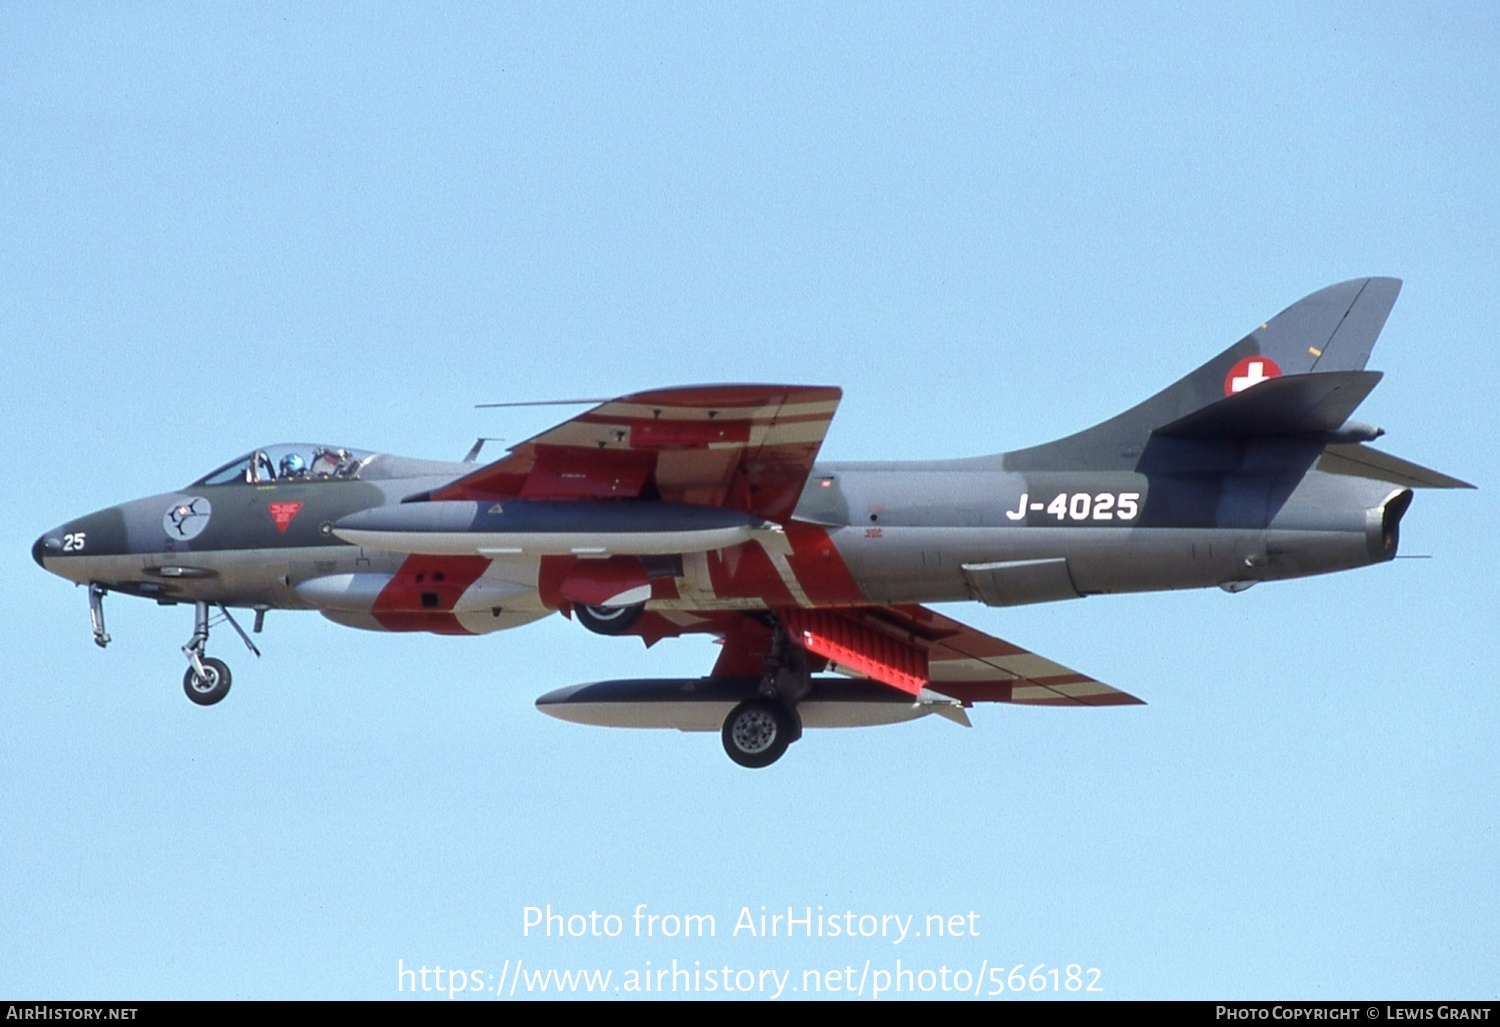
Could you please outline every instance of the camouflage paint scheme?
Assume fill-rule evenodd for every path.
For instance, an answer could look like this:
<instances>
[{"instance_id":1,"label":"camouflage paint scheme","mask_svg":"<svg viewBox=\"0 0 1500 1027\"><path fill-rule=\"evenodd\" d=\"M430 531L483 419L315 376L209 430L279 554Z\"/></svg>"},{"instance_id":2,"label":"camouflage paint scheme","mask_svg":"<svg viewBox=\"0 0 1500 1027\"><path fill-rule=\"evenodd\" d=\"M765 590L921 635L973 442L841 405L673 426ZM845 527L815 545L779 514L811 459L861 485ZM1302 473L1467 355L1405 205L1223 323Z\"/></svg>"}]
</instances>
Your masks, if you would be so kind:
<instances>
[{"instance_id":1,"label":"camouflage paint scheme","mask_svg":"<svg viewBox=\"0 0 1500 1027\"><path fill-rule=\"evenodd\" d=\"M1363 368L1401 287L1397 279L1367 278L1334 285L1300 301L1175 384L1111 420L1053 443L988 457L923 463L815 463L841 393L830 387L766 385L703 386L650 391L602 403L482 467L288 443L247 454L186 488L110 507L47 531L32 549L41 567L91 589L97 642L105 644L101 599L107 591L196 606L197 620L184 687L195 702L216 703L228 689L228 667L203 655L211 608L264 610L315 609L342 625L378 630L482 635L561 611L597 631L655 640L698 631L724 638L724 651L707 679L600 682L549 693L538 706L560 718L605 725L721 730L728 754L746 767L773 763L806 726L850 726L904 720L934 712L967 724L963 708L984 700L1056 705L1130 705L1140 700L918 605L967 599L999 607L1113 593L1219 586L1235 592L1259 582L1351 569L1393 559L1412 488L1470 486L1365 445L1382 431L1348 418L1381 377ZM854 680L813 676L830 669Z\"/></svg>"}]
</instances>

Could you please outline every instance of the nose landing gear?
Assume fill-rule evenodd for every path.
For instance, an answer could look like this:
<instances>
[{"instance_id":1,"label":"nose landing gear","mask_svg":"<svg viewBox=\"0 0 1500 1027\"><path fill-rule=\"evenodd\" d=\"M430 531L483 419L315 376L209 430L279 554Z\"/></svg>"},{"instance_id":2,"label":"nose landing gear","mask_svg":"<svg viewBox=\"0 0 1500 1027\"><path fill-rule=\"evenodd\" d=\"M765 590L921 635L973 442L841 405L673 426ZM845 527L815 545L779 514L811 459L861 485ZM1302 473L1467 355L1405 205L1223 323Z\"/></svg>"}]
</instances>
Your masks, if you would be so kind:
<instances>
[{"instance_id":1,"label":"nose landing gear","mask_svg":"<svg viewBox=\"0 0 1500 1027\"><path fill-rule=\"evenodd\" d=\"M188 699L199 705L212 705L222 700L229 692L231 681L231 674L227 665L219 659L201 656L196 664L188 668L184 676L183 686Z\"/></svg>"},{"instance_id":2,"label":"nose landing gear","mask_svg":"<svg viewBox=\"0 0 1500 1027\"><path fill-rule=\"evenodd\" d=\"M222 660L205 656L205 650L212 624L227 622L234 628L250 651L258 658L261 653L223 604L217 605L223 620L210 623L209 603L200 601L195 603L195 625L193 635L182 650L189 663L183 682L184 692L192 702L204 706L216 704L228 694L232 678L229 668ZM258 628L262 618L258 609L256 622Z\"/></svg>"}]
</instances>

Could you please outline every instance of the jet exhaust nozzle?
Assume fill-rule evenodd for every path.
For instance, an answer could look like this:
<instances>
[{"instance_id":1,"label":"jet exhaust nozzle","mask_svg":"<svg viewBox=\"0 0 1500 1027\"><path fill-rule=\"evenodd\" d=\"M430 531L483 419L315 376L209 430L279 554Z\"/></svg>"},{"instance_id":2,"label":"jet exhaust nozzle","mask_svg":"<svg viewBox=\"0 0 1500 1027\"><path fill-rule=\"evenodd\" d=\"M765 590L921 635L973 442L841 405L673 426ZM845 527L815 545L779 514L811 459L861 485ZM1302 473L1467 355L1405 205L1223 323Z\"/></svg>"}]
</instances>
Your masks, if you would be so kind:
<instances>
[{"instance_id":1,"label":"jet exhaust nozzle","mask_svg":"<svg viewBox=\"0 0 1500 1027\"><path fill-rule=\"evenodd\" d=\"M1410 488L1396 491L1379 507L1378 534L1372 540L1372 554L1382 559L1389 560L1396 556L1399 544L1399 524L1413 501L1414 493Z\"/></svg>"}]
</instances>

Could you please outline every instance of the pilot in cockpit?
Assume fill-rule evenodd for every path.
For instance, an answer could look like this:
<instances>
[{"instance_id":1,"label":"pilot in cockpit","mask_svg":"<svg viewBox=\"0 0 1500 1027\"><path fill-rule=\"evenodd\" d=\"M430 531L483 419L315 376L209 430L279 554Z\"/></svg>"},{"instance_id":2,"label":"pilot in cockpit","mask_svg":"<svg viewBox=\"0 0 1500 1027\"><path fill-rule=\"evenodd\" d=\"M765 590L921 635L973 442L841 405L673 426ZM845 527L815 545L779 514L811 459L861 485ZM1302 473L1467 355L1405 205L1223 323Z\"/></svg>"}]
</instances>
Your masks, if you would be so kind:
<instances>
[{"instance_id":1,"label":"pilot in cockpit","mask_svg":"<svg viewBox=\"0 0 1500 1027\"><path fill-rule=\"evenodd\" d=\"M292 480L307 477L306 464L302 456L296 452L291 452L282 457L279 467L279 473L281 480Z\"/></svg>"}]
</instances>

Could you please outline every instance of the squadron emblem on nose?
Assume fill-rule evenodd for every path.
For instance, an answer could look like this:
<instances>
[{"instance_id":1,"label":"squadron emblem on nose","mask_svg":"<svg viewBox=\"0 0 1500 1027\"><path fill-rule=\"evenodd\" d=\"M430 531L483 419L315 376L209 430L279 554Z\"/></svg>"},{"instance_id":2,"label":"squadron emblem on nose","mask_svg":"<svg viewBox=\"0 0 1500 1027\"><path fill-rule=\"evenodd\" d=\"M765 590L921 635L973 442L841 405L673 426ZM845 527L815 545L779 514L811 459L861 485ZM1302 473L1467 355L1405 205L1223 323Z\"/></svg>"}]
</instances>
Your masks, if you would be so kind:
<instances>
[{"instance_id":1,"label":"squadron emblem on nose","mask_svg":"<svg viewBox=\"0 0 1500 1027\"><path fill-rule=\"evenodd\" d=\"M208 525L211 514L211 505L208 499L200 497L192 497L170 508L163 517L163 529L169 538L176 540L187 540L197 537Z\"/></svg>"}]
</instances>

